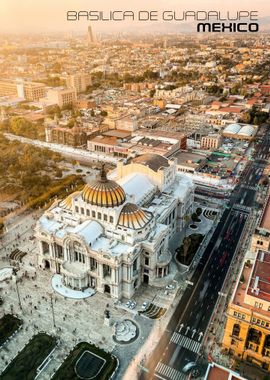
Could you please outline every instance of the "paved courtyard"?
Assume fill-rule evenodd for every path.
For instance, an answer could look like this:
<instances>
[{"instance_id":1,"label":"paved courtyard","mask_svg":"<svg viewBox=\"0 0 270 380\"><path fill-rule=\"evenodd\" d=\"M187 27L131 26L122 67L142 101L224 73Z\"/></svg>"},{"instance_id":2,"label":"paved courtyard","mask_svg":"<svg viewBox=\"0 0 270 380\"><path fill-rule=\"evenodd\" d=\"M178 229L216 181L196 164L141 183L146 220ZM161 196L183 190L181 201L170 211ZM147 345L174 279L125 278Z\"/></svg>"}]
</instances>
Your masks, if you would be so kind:
<instances>
[{"instance_id":1,"label":"paved courtyard","mask_svg":"<svg viewBox=\"0 0 270 380\"><path fill-rule=\"evenodd\" d=\"M0 269L9 266L10 262L7 256L15 249L28 253L23 258L21 263L16 264L20 268L17 274L17 288L15 279L3 279L0 283L0 294L4 301L1 311L0 318L5 313L15 313L24 321L22 329L0 350L0 372L12 360L25 345L33 335L40 331L45 331L59 337L60 343L54 352L52 360L40 375L39 379L49 379L75 345L80 341L93 342L107 351L113 352L120 359L120 367L116 379L122 379L127 368L130 364L127 378L135 379L139 364L151 350L152 346L156 344L173 310L171 306L178 289L168 292L164 287L159 289L145 286L140 288L134 298L137 304L134 310L128 309L125 305L126 300L117 301L104 294L97 293L90 297L83 299L77 299L67 298L54 291L51 285L52 273L47 270L37 268L36 245L30 238L33 234L33 228L36 217L32 215L25 215L14 219L9 226L0 247ZM117 344L113 339L114 329L113 324L124 319L133 319L139 328L139 336L134 342L127 345ZM138 314L144 301L152 302L161 307L165 307L167 311L161 320L152 320ZM110 310L111 318L111 326L105 326L104 321L104 312L106 308Z\"/></svg>"}]
</instances>

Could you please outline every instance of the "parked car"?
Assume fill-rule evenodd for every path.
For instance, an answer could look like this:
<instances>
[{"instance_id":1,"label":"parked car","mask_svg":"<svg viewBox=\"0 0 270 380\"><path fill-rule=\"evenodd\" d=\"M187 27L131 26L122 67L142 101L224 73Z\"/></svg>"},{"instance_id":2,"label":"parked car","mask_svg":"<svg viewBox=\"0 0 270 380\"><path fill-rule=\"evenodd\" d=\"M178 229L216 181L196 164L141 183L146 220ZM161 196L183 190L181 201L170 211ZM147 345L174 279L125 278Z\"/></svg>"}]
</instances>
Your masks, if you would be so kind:
<instances>
[{"instance_id":1,"label":"parked car","mask_svg":"<svg viewBox=\"0 0 270 380\"><path fill-rule=\"evenodd\" d=\"M125 305L125 306L129 308L131 304L131 300L128 300Z\"/></svg>"},{"instance_id":2,"label":"parked car","mask_svg":"<svg viewBox=\"0 0 270 380\"><path fill-rule=\"evenodd\" d=\"M170 284L166 286L166 290L174 290L175 289L175 285L174 284Z\"/></svg>"},{"instance_id":3,"label":"parked car","mask_svg":"<svg viewBox=\"0 0 270 380\"><path fill-rule=\"evenodd\" d=\"M145 303L144 301L141 308L143 311L147 309L149 305L149 302L145 301Z\"/></svg>"},{"instance_id":4,"label":"parked car","mask_svg":"<svg viewBox=\"0 0 270 380\"><path fill-rule=\"evenodd\" d=\"M130 309L134 309L136 306L136 302L132 300L128 300L125 305L126 307Z\"/></svg>"},{"instance_id":5,"label":"parked car","mask_svg":"<svg viewBox=\"0 0 270 380\"><path fill-rule=\"evenodd\" d=\"M131 301L131 303L129 307L131 309L135 309L136 306L136 302L135 301Z\"/></svg>"}]
</instances>

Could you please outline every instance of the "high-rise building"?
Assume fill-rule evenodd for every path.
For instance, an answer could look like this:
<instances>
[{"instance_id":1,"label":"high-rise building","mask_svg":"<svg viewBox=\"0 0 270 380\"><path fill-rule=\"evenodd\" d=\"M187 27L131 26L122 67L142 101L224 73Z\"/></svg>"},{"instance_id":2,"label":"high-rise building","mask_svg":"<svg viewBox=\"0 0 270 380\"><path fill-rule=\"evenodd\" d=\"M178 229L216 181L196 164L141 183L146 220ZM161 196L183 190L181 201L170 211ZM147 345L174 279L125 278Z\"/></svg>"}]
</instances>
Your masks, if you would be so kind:
<instances>
[{"instance_id":1,"label":"high-rise building","mask_svg":"<svg viewBox=\"0 0 270 380\"><path fill-rule=\"evenodd\" d=\"M75 88L77 93L80 93L86 91L87 88L90 84L91 86L91 76L87 74L83 73L76 73L78 74L70 75L66 78L66 84L68 88L73 87L71 88Z\"/></svg>"},{"instance_id":2,"label":"high-rise building","mask_svg":"<svg viewBox=\"0 0 270 380\"><path fill-rule=\"evenodd\" d=\"M88 41L88 45L90 45L94 43L94 38L92 30L92 28L89 24L88 28L87 37Z\"/></svg>"}]
</instances>

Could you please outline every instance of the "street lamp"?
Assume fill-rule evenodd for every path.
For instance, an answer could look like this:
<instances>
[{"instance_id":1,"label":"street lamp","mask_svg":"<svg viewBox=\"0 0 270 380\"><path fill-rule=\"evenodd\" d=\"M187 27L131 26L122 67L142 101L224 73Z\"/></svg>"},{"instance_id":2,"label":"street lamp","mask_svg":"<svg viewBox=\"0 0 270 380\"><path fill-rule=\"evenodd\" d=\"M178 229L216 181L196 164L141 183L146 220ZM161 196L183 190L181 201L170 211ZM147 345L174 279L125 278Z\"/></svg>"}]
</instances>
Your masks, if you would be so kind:
<instances>
[{"instance_id":1,"label":"street lamp","mask_svg":"<svg viewBox=\"0 0 270 380\"><path fill-rule=\"evenodd\" d=\"M53 326L54 328L56 327L55 320L55 316L53 302L53 292L50 292L49 294L51 303L52 317L53 322Z\"/></svg>"},{"instance_id":2,"label":"street lamp","mask_svg":"<svg viewBox=\"0 0 270 380\"><path fill-rule=\"evenodd\" d=\"M12 273L15 284L15 286L17 294L19 306L22 311L22 306L21 302L20 295L18 287L17 277L17 273L14 267L12 268L13 272Z\"/></svg>"}]
</instances>

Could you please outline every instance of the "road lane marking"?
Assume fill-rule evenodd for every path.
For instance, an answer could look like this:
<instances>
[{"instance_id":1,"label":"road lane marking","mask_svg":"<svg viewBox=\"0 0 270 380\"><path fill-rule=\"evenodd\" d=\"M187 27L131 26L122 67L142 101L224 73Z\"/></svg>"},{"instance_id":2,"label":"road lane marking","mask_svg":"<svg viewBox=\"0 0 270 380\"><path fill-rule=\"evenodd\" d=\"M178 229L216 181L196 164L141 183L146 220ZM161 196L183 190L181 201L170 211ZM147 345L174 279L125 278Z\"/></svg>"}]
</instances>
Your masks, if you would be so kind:
<instances>
[{"instance_id":1,"label":"road lane marking","mask_svg":"<svg viewBox=\"0 0 270 380\"><path fill-rule=\"evenodd\" d=\"M188 350L193 352L198 353L200 348L201 344L195 340L185 336L176 332L174 332L170 340L172 342L187 349Z\"/></svg>"},{"instance_id":2,"label":"road lane marking","mask_svg":"<svg viewBox=\"0 0 270 380\"><path fill-rule=\"evenodd\" d=\"M155 372L155 376L162 379L164 378L161 376L165 376L168 378L172 380L187 380L187 375L165 364L161 362L159 362L156 367Z\"/></svg>"}]
</instances>

